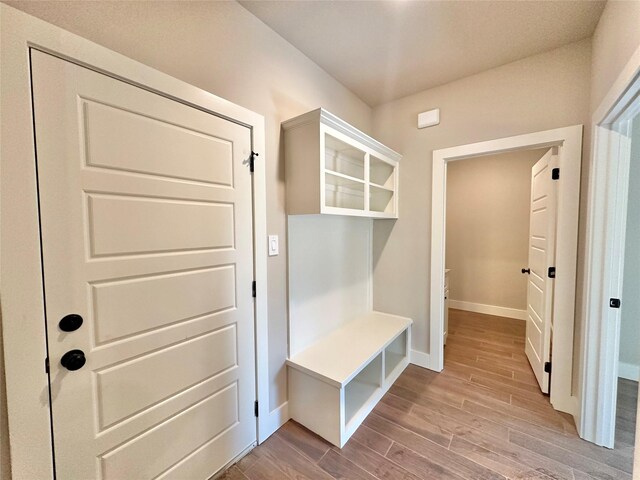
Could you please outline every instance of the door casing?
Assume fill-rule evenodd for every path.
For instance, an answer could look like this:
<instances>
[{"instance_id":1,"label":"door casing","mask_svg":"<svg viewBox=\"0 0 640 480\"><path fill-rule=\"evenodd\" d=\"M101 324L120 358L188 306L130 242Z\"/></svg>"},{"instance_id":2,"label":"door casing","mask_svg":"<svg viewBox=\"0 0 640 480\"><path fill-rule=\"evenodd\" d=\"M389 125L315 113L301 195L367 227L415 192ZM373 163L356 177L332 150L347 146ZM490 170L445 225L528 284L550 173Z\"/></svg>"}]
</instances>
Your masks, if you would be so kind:
<instances>
[{"instance_id":1,"label":"door casing","mask_svg":"<svg viewBox=\"0 0 640 480\"><path fill-rule=\"evenodd\" d=\"M585 279L583 284L585 303L583 310L581 349L580 354L581 366L578 387L581 397L581 414L577 424L582 437L599 445L613 448L615 436L618 367L620 336L620 310L609 308L609 298L621 298L623 273L627 208L629 181L631 120L640 113L640 47L633 55L592 117L593 141L588 195Z\"/></svg>"},{"instance_id":2,"label":"door casing","mask_svg":"<svg viewBox=\"0 0 640 480\"><path fill-rule=\"evenodd\" d=\"M269 416L267 288L266 216L265 137L265 122L263 116L146 66L4 4L0 4L0 30L2 49L0 56L1 109L0 180L0 299L12 475L12 479L54 478L48 379L45 369L46 345L36 170L31 94L29 52L32 47L250 128L253 150L259 154L253 178L254 274L257 283L255 309L256 355L256 382L259 405L258 442L265 440L279 425L279 416Z\"/></svg>"},{"instance_id":3,"label":"door casing","mask_svg":"<svg viewBox=\"0 0 640 480\"><path fill-rule=\"evenodd\" d=\"M433 151L432 182L430 322L430 351L423 366L439 372L444 366L443 331L446 204L446 170L447 162L509 152L517 150L558 147L560 178L557 194L556 268L555 291L553 305L554 316L553 369L551 388L551 402L555 409L577 416L578 410L578 399L572 393L574 328L580 184L582 149L582 125L566 127L459 146Z\"/></svg>"}]
</instances>

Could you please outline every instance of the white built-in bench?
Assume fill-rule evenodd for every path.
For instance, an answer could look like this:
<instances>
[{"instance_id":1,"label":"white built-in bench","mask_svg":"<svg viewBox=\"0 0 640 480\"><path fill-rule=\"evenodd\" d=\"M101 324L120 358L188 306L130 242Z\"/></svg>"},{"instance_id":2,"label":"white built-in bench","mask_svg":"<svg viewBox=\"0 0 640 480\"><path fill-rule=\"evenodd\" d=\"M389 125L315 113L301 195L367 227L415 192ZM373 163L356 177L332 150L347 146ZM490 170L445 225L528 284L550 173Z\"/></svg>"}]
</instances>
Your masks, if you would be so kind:
<instances>
[{"instance_id":1,"label":"white built-in bench","mask_svg":"<svg viewBox=\"0 0 640 480\"><path fill-rule=\"evenodd\" d=\"M287 360L289 388L289 412L292 418L338 447L342 447L409 363L411 319L378 312L371 312L337 329Z\"/></svg>"}]
</instances>

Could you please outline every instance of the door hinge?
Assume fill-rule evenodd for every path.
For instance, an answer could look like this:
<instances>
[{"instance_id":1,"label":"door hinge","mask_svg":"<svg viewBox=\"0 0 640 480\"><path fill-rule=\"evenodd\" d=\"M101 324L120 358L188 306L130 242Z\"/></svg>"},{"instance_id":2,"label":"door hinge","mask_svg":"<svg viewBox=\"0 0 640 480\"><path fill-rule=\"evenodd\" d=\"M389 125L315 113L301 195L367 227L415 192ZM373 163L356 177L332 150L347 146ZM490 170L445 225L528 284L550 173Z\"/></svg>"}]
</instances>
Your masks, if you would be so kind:
<instances>
[{"instance_id":1,"label":"door hinge","mask_svg":"<svg viewBox=\"0 0 640 480\"><path fill-rule=\"evenodd\" d=\"M260 155L257 153L252 151L250 155L249 164L250 168L250 172L253 173L254 171L255 161L255 157L257 157Z\"/></svg>"},{"instance_id":2,"label":"door hinge","mask_svg":"<svg viewBox=\"0 0 640 480\"><path fill-rule=\"evenodd\" d=\"M551 374L552 366L551 362L545 362L544 365L544 372Z\"/></svg>"},{"instance_id":3,"label":"door hinge","mask_svg":"<svg viewBox=\"0 0 640 480\"><path fill-rule=\"evenodd\" d=\"M259 404L257 400L256 400L254 404L254 413L255 417L259 417Z\"/></svg>"},{"instance_id":4,"label":"door hinge","mask_svg":"<svg viewBox=\"0 0 640 480\"><path fill-rule=\"evenodd\" d=\"M560 176L560 168L553 168L552 171L552 180L559 180Z\"/></svg>"},{"instance_id":5,"label":"door hinge","mask_svg":"<svg viewBox=\"0 0 640 480\"><path fill-rule=\"evenodd\" d=\"M556 268L554 267L549 267L548 270L548 277L553 279L556 278Z\"/></svg>"},{"instance_id":6,"label":"door hinge","mask_svg":"<svg viewBox=\"0 0 640 480\"><path fill-rule=\"evenodd\" d=\"M620 308L621 306L621 300L617 298L610 298L609 305L612 308Z\"/></svg>"},{"instance_id":7,"label":"door hinge","mask_svg":"<svg viewBox=\"0 0 640 480\"><path fill-rule=\"evenodd\" d=\"M45 359L45 373L47 373L48 374L50 370L49 359L47 356Z\"/></svg>"},{"instance_id":8,"label":"door hinge","mask_svg":"<svg viewBox=\"0 0 640 480\"><path fill-rule=\"evenodd\" d=\"M256 298L256 280L252 281L252 297L255 298Z\"/></svg>"}]
</instances>

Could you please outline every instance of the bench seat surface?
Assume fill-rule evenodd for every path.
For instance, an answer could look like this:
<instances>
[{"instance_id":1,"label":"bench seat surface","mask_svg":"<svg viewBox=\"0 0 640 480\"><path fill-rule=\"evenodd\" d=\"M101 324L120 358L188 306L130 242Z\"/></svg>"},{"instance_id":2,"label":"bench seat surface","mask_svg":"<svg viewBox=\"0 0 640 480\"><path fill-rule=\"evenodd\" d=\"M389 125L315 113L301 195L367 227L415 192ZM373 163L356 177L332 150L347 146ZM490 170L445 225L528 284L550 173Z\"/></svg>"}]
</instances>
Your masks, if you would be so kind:
<instances>
[{"instance_id":1,"label":"bench seat surface","mask_svg":"<svg viewBox=\"0 0 640 480\"><path fill-rule=\"evenodd\" d=\"M409 327L413 321L409 318L373 311L347 324L323 338L287 361L288 366L304 372L339 388L343 387L356 375L382 350L400 334Z\"/></svg>"}]
</instances>

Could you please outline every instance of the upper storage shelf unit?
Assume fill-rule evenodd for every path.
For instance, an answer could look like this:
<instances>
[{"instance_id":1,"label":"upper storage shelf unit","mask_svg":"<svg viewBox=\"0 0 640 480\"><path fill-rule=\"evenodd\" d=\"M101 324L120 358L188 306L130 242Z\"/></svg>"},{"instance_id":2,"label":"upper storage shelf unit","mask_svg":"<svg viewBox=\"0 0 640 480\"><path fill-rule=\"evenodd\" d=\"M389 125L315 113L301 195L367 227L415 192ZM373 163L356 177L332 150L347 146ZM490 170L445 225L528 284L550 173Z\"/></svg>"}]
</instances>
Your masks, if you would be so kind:
<instances>
[{"instance_id":1,"label":"upper storage shelf unit","mask_svg":"<svg viewBox=\"0 0 640 480\"><path fill-rule=\"evenodd\" d=\"M289 120L282 124L285 131L285 145L287 208L287 214L331 214L383 218L398 218L398 163L402 156L325 110L320 108Z\"/></svg>"}]
</instances>

